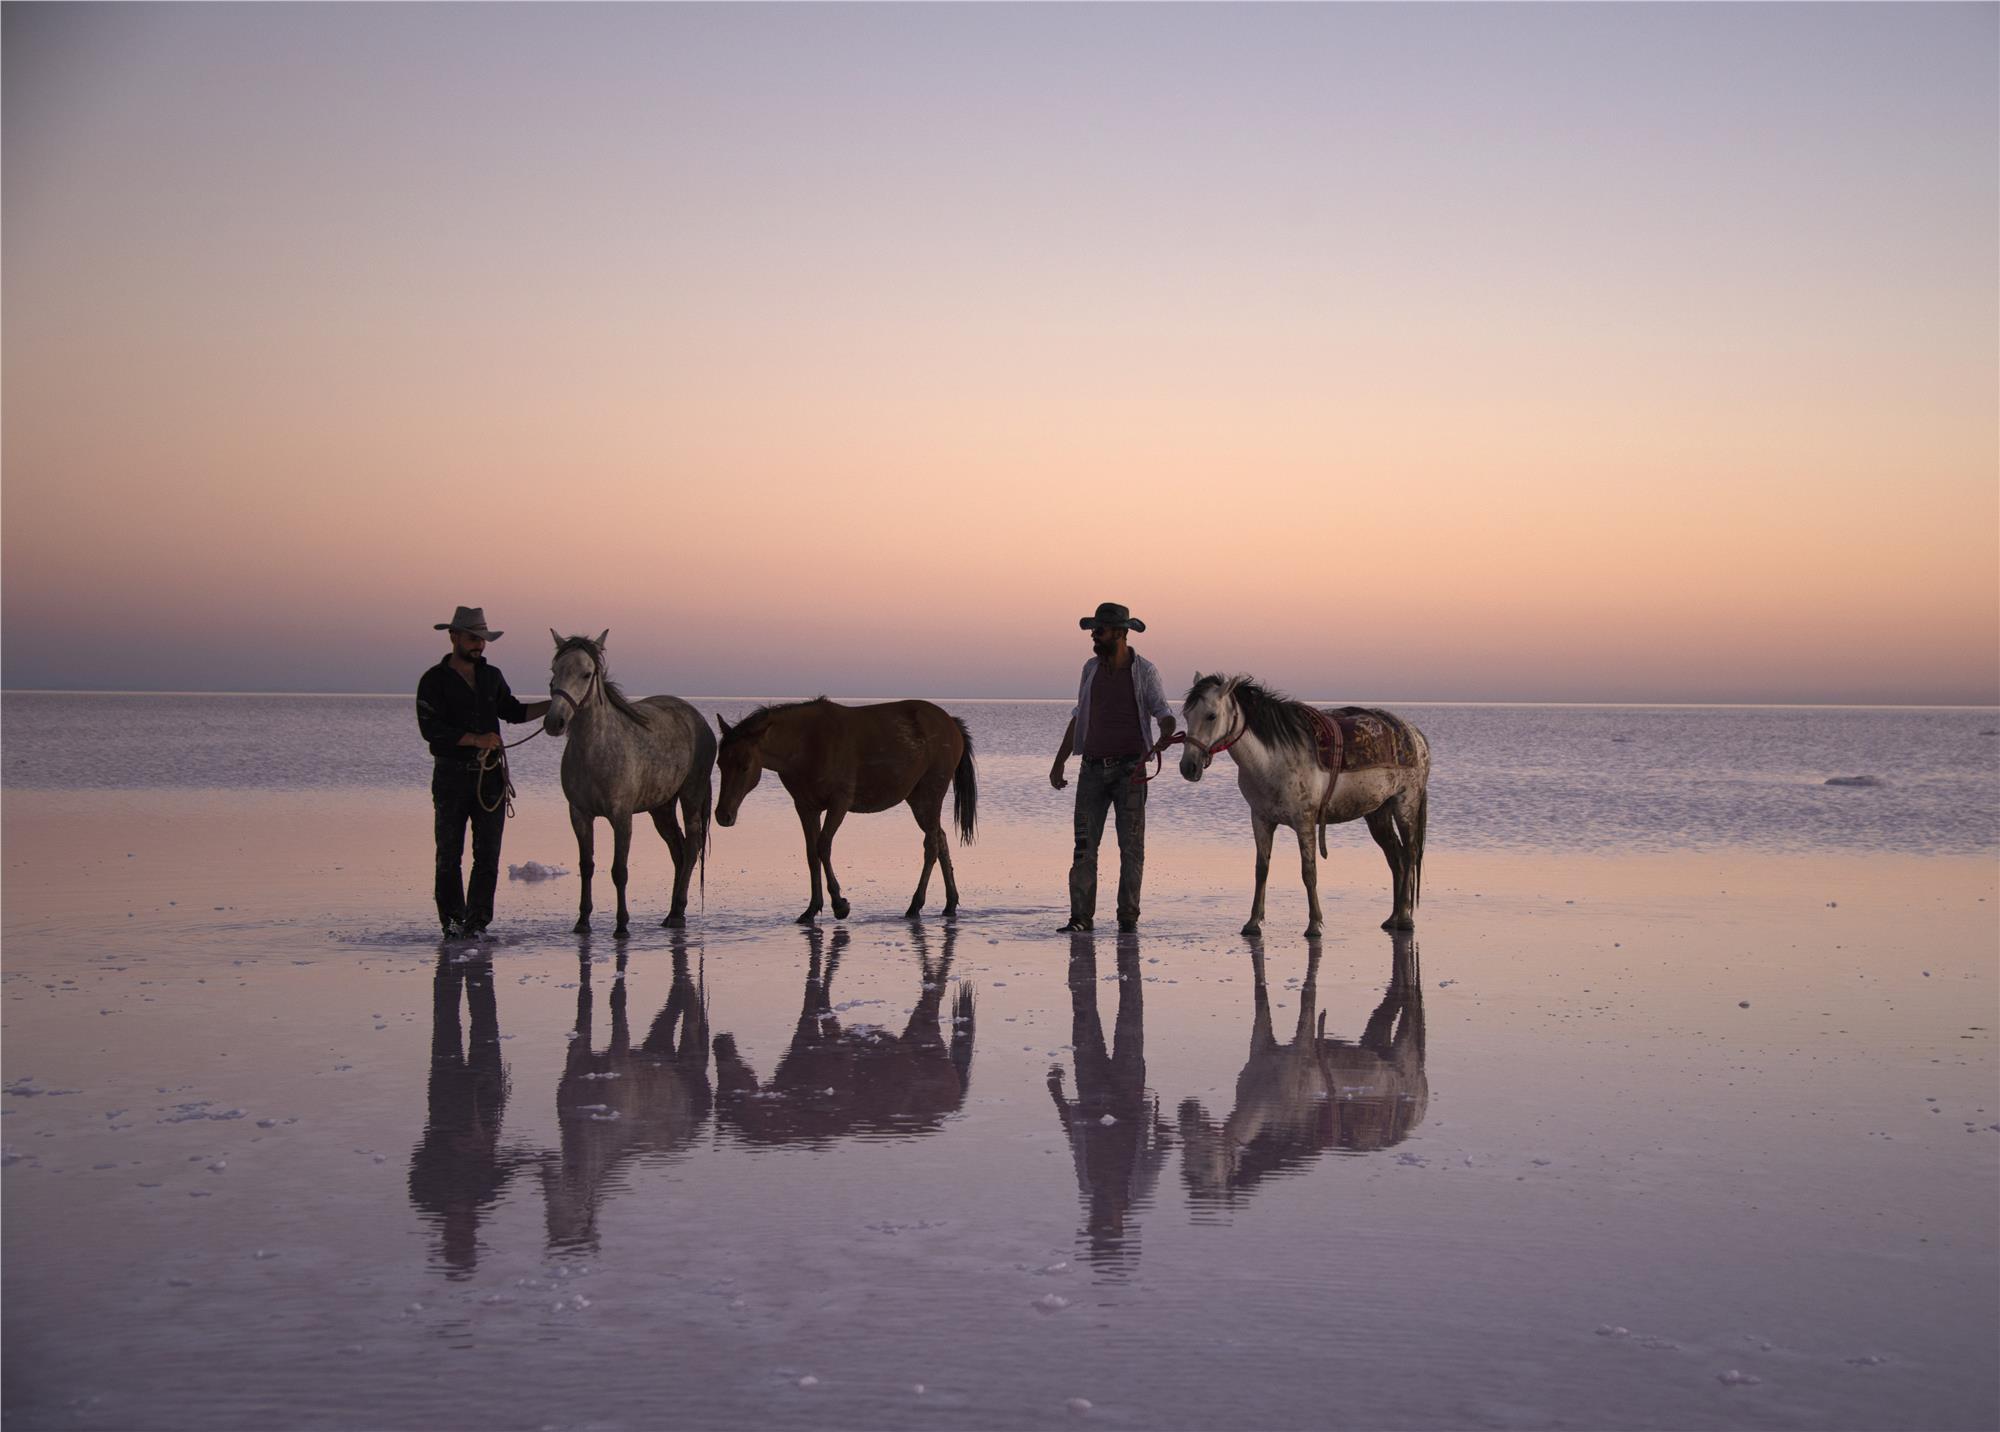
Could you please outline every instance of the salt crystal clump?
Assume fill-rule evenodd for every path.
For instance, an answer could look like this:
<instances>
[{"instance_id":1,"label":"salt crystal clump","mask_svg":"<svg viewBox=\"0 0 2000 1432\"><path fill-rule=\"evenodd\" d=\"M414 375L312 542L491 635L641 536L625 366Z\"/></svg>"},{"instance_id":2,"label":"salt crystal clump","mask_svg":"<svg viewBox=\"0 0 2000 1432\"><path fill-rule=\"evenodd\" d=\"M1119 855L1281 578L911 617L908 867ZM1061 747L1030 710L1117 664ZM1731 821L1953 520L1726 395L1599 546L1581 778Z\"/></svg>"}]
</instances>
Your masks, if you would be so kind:
<instances>
[{"instance_id":1,"label":"salt crystal clump","mask_svg":"<svg viewBox=\"0 0 2000 1432\"><path fill-rule=\"evenodd\" d=\"M509 864L508 869L509 879L532 882L556 878L567 875L568 871L559 867L545 865L532 860L522 864Z\"/></svg>"}]
</instances>

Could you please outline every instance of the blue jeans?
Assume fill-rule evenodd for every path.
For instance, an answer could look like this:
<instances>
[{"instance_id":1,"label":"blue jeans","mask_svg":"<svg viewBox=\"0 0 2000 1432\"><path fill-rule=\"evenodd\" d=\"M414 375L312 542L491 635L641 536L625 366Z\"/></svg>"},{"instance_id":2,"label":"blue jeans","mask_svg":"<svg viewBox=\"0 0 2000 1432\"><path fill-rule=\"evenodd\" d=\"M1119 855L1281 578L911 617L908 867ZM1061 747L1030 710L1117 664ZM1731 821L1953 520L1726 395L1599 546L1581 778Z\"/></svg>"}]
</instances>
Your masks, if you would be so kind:
<instances>
[{"instance_id":1,"label":"blue jeans","mask_svg":"<svg viewBox=\"0 0 2000 1432\"><path fill-rule=\"evenodd\" d=\"M1098 852L1107 815L1113 809L1120 859L1116 910L1120 921L1136 922L1140 912L1139 900L1143 872L1146 783L1134 778L1142 758L1132 757L1108 763L1084 757L1078 779L1075 802L1075 849L1069 877L1070 913L1072 920L1093 921L1096 908Z\"/></svg>"}]
</instances>

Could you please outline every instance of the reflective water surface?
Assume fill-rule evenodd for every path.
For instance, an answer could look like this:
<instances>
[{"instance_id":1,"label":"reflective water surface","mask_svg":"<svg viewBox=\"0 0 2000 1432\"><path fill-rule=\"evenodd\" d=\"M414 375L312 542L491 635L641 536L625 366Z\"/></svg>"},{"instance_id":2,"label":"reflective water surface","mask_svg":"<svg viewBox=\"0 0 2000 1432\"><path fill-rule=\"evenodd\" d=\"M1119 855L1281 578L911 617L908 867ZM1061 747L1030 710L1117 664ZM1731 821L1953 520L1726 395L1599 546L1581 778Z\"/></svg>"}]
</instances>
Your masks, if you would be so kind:
<instances>
[{"instance_id":1,"label":"reflective water surface","mask_svg":"<svg viewBox=\"0 0 2000 1432\"><path fill-rule=\"evenodd\" d=\"M661 929L670 870L663 846L634 844L633 937L571 936L575 879L503 880L497 940L440 947L428 908L428 813L422 784L8 787L4 807L5 1416L19 1428L867 1426L1990 1427L2000 1415L1990 1356L2000 1329L1997 887L1991 853L1913 855L1885 849L1505 847L1433 833L1416 937L1382 933L1387 874L1365 833L1341 829L1321 870L1329 933L1308 945L1294 866L1278 860L1264 942L1236 937L1250 892L1248 832L1176 809L1187 788L1157 786L1140 933L1061 936L1065 806L1025 747L982 768L982 835L958 857L966 911L955 923L898 919L921 848L905 813L855 818L841 836L852 919L792 926L805 879L796 820L778 792L759 790L709 853L703 907L686 932ZM560 803L526 783L504 859L574 866Z\"/></svg>"}]
</instances>

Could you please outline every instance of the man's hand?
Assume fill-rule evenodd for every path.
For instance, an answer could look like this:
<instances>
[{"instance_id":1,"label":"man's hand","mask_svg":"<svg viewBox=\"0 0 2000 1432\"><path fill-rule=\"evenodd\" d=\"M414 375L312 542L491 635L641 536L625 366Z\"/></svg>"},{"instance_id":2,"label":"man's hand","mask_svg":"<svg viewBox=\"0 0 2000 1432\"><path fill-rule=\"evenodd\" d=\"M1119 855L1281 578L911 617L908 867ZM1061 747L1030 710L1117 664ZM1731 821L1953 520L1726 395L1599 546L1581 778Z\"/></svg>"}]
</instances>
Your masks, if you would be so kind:
<instances>
[{"instance_id":1,"label":"man's hand","mask_svg":"<svg viewBox=\"0 0 2000 1432\"><path fill-rule=\"evenodd\" d=\"M483 733L472 736L469 743L473 748L481 750L499 750L503 744L498 733Z\"/></svg>"},{"instance_id":2,"label":"man's hand","mask_svg":"<svg viewBox=\"0 0 2000 1432\"><path fill-rule=\"evenodd\" d=\"M1052 766L1049 777L1052 787L1058 790L1064 789L1067 784L1065 772L1065 763L1059 760Z\"/></svg>"}]
</instances>

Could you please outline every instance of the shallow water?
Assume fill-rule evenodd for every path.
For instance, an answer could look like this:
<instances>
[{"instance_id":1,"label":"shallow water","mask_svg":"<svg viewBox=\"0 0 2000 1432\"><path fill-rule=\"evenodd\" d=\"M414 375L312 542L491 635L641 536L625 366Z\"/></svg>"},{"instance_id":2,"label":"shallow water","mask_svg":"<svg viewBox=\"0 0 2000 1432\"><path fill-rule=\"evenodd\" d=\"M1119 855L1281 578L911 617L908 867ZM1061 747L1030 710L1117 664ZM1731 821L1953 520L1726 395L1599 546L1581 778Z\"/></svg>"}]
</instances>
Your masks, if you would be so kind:
<instances>
[{"instance_id":1,"label":"shallow water","mask_svg":"<svg viewBox=\"0 0 2000 1432\"><path fill-rule=\"evenodd\" d=\"M1435 806L1420 932L1405 950L1380 930L1387 875L1364 833L1337 830L1323 876L1330 928L1314 957L1292 861L1280 853L1262 948L1240 940L1251 856L1230 782L1156 787L1142 934L1058 937L1068 798L1046 787L1048 706L981 720L982 836L961 854L962 919L897 920L917 864L913 825L896 814L850 820L840 847L854 918L804 931L798 828L779 791L761 788L711 850L702 912L684 937L661 929L667 857L650 834L635 842L632 938L586 937L571 936L576 878L502 882L500 939L442 951L431 933L423 762L399 752L370 780L310 781L312 732L226 699L182 780L161 779L155 740L58 782L28 726L48 698L7 698L4 824L5 1416L21 1428L856 1426L1991 1427L2000 1290L1995 881L1991 828L1818 838L1807 815L1781 840L1673 839L1668 821L1622 809L1664 774L1589 800L1589 758L1549 759L1564 831L1599 830L1595 842L1509 830L1469 776ZM1936 745L1839 719L1826 749L1759 750L1732 736L1729 778L1794 811L1923 786L1994 717L1952 712ZM545 775L526 771L504 859L575 868L565 819ZM1644 760L1658 774L1709 742L1693 714L1535 716L1567 752L1611 720L1681 732ZM171 700L133 700L116 728L191 730ZM1816 788L1814 775L1879 774L1882 788Z\"/></svg>"}]
</instances>

